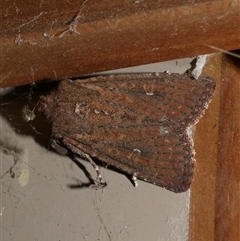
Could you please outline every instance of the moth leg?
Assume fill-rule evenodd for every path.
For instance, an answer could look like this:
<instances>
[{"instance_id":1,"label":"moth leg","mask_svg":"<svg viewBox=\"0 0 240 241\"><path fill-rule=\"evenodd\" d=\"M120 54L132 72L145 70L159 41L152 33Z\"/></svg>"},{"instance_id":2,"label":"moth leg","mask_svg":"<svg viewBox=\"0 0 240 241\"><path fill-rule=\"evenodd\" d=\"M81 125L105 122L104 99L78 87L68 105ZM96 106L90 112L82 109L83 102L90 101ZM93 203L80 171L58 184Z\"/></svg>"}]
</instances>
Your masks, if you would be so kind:
<instances>
[{"instance_id":1,"label":"moth leg","mask_svg":"<svg viewBox=\"0 0 240 241\"><path fill-rule=\"evenodd\" d=\"M59 145L56 140L55 140L51 138L49 141L49 143L54 150L59 154L62 155L66 155L68 152L69 151L65 148Z\"/></svg>"},{"instance_id":2,"label":"moth leg","mask_svg":"<svg viewBox=\"0 0 240 241\"><path fill-rule=\"evenodd\" d=\"M95 170L97 174L97 179L96 181L100 184L105 184L105 182L104 182L100 171L98 166L97 165L91 158L88 154L84 154L84 159L85 157L87 161L88 160Z\"/></svg>"},{"instance_id":3,"label":"moth leg","mask_svg":"<svg viewBox=\"0 0 240 241\"><path fill-rule=\"evenodd\" d=\"M98 189L102 189L100 188L106 186L106 184L103 180L102 175L99 169L99 168L96 163L92 160L90 156L73 145L71 144L67 141L63 139L63 143L74 153L77 154L83 158L87 160L88 160L95 170L97 174L97 178L96 180L97 184L92 184L94 185L93 188L96 188L94 187L98 185L101 187ZM92 188L91 186L90 184L90 188Z\"/></svg>"},{"instance_id":4,"label":"moth leg","mask_svg":"<svg viewBox=\"0 0 240 241\"><path fill-rule=\"evenodd\" d=\"M98 189L103 189L108 185L105 183L98 183L96 184L92 184L88 187L91 189L100 190Z\"/></svg>"},{"instance_id":5,"label":"moth leg","mask_svg":"<svg viewBox=\"0 0 240 241\"><path fill-rule=\"evenodd\" d=\"M135 187L139 186L138 185L137 180L137 174L135 171L132 176L132 180Z\"/></svg>"}]
</instances>

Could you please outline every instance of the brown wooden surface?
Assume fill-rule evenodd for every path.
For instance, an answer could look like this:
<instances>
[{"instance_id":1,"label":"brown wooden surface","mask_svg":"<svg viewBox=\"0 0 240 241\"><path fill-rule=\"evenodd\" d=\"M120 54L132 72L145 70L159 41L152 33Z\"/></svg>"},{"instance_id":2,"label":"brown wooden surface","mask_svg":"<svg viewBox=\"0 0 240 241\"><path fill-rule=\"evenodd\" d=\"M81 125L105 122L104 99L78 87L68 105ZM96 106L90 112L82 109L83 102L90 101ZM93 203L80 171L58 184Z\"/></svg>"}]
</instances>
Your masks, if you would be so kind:
<instances>
[{"instance_id":1,"label":"brown wooden surface","mask_svg":"<svg viewBox=\"0 0 240 241\"><path fill-rule=\"evenodd\" d=\"M240 83L239 79L240 75L240 59L234 59L228 57L223 61L222 68L221 96L220 105L219 134L216 181L215 220L215 240L240 240Z\"/></svg>"},{"instance_id":2,"label":"brown wooden surface","mask_svg":"<svg viewBox=\"0 0 240 241\"><path fill-rule=\"evenodd\" d=\"M106 0L94 2L89 0L81 1L58 1L54 0L48 1L13 0L10 5L8 1L2 1L0 10L1 18L1 35L0 39L1 61L0 71L1 75L0 87L13 86L48 79L60 79L66 77L71 77L89 73L156 62L207 53L217 51L207 46L210 45L227 50L240 48L239 1L225 0L194 0L190 1L174 0L157 1L153 0L146 1L130 0Z\"/></svg>"},{"instance_id":3,"label":"brown wooden surface","mask_svg":"<svg viewBox=\"0 0 240 241\"><path fill-rule=\"evenodd\" d=\"M240 144L240 83L239 79L240 73L240 59L219 54L210 57L204 72L214 77L217 82L216 92L212 102L206 113L197 126L195 142L197 164L193 184L191 188L190 216L189 233L189 241L210 241L214 240L219 241L233 241L240 240L240 156L239 152Z\"/></svg>"}]
</instances>

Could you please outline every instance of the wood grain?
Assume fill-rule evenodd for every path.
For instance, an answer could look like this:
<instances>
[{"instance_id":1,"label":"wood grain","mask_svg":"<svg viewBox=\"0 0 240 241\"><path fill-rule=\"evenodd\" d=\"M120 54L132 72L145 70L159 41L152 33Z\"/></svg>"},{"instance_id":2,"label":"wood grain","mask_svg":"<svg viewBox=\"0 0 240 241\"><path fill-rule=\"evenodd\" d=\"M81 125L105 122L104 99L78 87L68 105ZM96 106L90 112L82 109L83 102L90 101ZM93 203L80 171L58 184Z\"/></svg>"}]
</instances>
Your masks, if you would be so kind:
<instances>
[{"instance_id":1,"label":"wood grain","mask_svg":"<svg viewBox=\"0 0 240 241\"><path fill-rule=\"evenodd\" d=\"M66 77L72 77L95 72L133 66L208 53L218 51L208 46L214 46L227 50L240 48L239 13L239 1L223 0L196 0L190 1L174 0L154 1L105 0L97 2L85 0L80 3L73 0L65 1L39 1L33 2L28 0L23 2L13 1L10 8L8 2L3 1L0 13L2 17L0 43L1 57L0 74L1 72L0 87L13 86L25 84L43 80L62 79Z\"/></svg>"},{"instance_id":2,"label":"wood grain","mask_svg":"<svg viewBox=\"0 0 240 241\"><path fill-rule=\"evenodd\" d=\"M214 240L221 241L225 240L232 241L239 240L240 234L240 171L239 166L240 160L239 156L240 136L240 88L239 75L240 77L239 59L219 54L210 57L203 74L211 74L217 82L215 95L206 113L197 126L195 137L196 160L197 160L194 180L191 190L189 234L189 241L197 241Z\"/></svg>"}]
</instances>

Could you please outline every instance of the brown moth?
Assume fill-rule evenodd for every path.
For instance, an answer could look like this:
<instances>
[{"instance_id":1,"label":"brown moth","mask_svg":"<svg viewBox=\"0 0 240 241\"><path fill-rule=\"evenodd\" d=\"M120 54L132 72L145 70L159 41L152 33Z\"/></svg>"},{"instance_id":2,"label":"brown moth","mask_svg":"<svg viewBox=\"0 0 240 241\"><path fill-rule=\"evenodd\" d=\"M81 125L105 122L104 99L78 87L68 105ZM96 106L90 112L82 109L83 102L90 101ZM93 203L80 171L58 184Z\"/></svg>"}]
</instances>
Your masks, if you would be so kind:
<instances>
[{"instance_id":1,"label":"brown moth","mask_svg":"<svg viewBox=\"0 0 240 241\"><path fill-rule=\"evenodd\" d=\"M97 171L99 183L103 183L99 170L90 157L95 157L137 178L175 192L182 192L188 190L192 181L195 163L193 144L187 133L188 127L197 123L207 107L214 93L215 83L211 78L202 76L197 81L186 74L175 74L159 73L157 74L130 74L101 76L73 81L66 79L60 82L57 88L47 95L40 97L39 109L52 124L52 138L62 143L73 152L90 161Z\"/></svg>"}]
</instances>

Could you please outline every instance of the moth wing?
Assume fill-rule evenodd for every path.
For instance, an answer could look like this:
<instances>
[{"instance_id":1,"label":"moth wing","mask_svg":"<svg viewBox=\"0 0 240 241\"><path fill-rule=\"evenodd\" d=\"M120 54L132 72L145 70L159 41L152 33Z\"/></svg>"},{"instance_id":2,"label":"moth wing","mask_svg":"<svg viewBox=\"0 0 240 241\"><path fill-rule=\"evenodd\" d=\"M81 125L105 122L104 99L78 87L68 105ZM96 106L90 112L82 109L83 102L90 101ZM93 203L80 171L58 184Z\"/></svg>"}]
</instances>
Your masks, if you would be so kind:
<instances>
[{"instance_id":1,"label":"moth wing","mask_svg":"<svg viewBox=\"0 0 240 241\"><path fill-rule=\"evenodd\" d=\"M152 126L154 127L136 128L132 131L130 130L126 131L112 130L107 129L105 135L109 132L116 137L115 141L109 140L106 135L102 140L98 138L94 139L95 135L94 134L90 137L86 135L76 134L64 137L63 141L65 145L74 151L76 148L97 158L131 175L135 175L138 178L175 192L180 192L185 191L189 188L192 181L194 168L195 164L194 153L191 142L185 133L181 133L177 135L169 128L165 128L165 133L160 136L158 127ZM133 136L137 131L139 132L139 136Z\"/></svg>"},{"instance_id":2,"label":"moth wing","mask_svg":"<svg viewBox=\"0 0 240 241\"><path fill-rule=\"evenodd\" d=\"M212 78L205 76L200 76L198 80L193 79L186 74L173 74L159 73L157 74L136 74L120 75L116 77L116 75L94 77L83 81L79 80L74 83L78 86L78 89L85 88L92 91L93 95L89 95L88 92L86 96L94 102L93 107L100 107L96 110L101 112L101 111L109 108L112 114L116 110L134 113L140 118L144 119L143 116L148 121L163 121L168 120L177 125L186 127L190 124L195 124L202 115L211 100L215 87L215 83Z\"/></svg>"}]
</instances>

